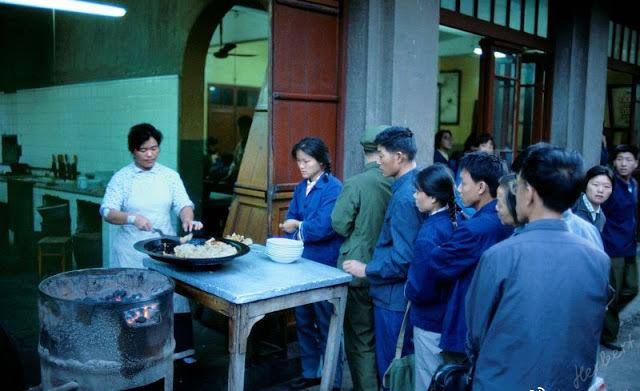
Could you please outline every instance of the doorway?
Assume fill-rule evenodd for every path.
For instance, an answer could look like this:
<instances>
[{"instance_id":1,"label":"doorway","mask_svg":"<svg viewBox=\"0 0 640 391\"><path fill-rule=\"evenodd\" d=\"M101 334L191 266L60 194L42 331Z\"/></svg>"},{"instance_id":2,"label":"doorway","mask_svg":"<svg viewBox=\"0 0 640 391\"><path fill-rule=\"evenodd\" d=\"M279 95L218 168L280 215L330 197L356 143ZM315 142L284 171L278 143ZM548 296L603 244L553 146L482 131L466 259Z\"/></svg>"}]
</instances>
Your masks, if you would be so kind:
<instances>
[{"instance_id":1,"label":"doorway","mask_svg":"<svg viewBox=\"0 0 640 391\"><path fill-rule=\"evenodd\" d=\"M204 129L203 190L203 220L207 235L217 237L222 236L233 198L233 192L238 176L260 92L265 85L269 55L269 16L266 10L234 5L224 16L213 33L205 60L204 94L206 123Z\"/></svg>"}]
</instances>

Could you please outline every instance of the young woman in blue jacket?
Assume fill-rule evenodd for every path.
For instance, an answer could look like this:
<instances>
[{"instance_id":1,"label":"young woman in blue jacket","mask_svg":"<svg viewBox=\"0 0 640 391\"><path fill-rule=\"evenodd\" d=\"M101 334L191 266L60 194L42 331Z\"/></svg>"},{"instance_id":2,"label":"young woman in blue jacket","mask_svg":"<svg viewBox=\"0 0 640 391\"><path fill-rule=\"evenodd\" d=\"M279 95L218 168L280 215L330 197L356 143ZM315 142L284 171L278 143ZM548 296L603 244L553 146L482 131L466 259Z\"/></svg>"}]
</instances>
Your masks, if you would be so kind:
<instances>
[{"instance_id":1,"label":"young woman in blue jacket","mask_svg":"<svg viewBox=\"0 0 640 391\"><path fill-rule=\"evenodd\" d=\"M299 141L292 149L291 153L298 166L303 180L295 187L293 197L289 206L286 220L279 227L293 238L304 242L303 257L335 268L342 240L334 231L331 224L331 214L342 188L341 182L331 174L331 167L328 149L322 140L310 136ZM290 385L292 389L303 389L320 383L320 363L325 350L333 306L327 302L319 302L295 308L296 325L302 368L302 378ZM342 360L340 354L333 388L340 388L342 380Z\"/></svg>"},{"instance_id":2,"label":"young woman in blue jacket","mask_svg":"<svg viewBox=\"0 0 640 391\"><path fill-rule=\"evenodd\" d=\"M415 352L415 391L426 390L436 369L442 362L439 345L443 319L448 295L448 287L428 285L425 281L427 266L430 261L431 249L447 241L451 236L456 225L457 217L455 205L454 182L451 172L445 165L438 163L421 170L416 177L416 190L414 195L417 209L429 215L420 228L414 246L414 259L409 268L405 292L407 299L411 301L410 321L413 326L413 333Z\"/></svg>"}]
</instances>

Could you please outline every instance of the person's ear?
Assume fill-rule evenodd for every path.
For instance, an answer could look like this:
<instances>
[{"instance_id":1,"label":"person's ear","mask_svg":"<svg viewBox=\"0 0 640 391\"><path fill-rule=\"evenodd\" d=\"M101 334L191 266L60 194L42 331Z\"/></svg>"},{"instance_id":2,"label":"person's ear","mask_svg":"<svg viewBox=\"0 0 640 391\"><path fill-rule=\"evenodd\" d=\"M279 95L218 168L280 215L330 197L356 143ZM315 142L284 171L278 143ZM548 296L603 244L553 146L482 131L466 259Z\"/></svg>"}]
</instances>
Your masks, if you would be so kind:
<instances>
[{"instance_id":1,"label":"person's ear","mask_svg":"<svg viewBox=\"0 0 640 391\"><path fill-rule=\"evenodd\" d=\"M479 195L483 195L487 190L488 192L488 187L486 183L487 182L481 181L479 182L478 183L478 193Z\"/></svg>"}]
</instances>

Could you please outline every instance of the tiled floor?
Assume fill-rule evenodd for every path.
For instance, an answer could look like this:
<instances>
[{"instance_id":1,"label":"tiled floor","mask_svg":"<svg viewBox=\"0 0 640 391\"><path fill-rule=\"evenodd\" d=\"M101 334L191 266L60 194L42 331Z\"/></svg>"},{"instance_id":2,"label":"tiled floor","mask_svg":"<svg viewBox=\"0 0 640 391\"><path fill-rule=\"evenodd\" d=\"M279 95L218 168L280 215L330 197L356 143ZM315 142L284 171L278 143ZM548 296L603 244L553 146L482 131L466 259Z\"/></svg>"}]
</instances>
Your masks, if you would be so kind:
<instances>
[{"instance_id":1,"label":"tiled floor","mask_svg":"<svg viewBox=\"0 0 640 391\"><path fill-rule=\"evenodd\" d=\"M37 351L38 339L37 287L38 281L35 270L35 261L28 259L21 259L12 248L1 248L0 254L0 323L14 340L24 372L24 382L26 386L34 386L40 384L39 359ZM228 358L224 334L216 329L205 312L202 321L194 320L194 334L197 362L192 365L176 364L174 379L174 390L225 390L226 386ZM299 375L299 363L296 342L288 344L287 359L283 354L261 355L257 352L254 359L248 363L246 373L246 390L284 391L288 389L287 382ZM345 369L343 390L350 389L350 376ZM51 270L50 274L55 274L56 270Z\"/></svg>"}]
</instances>

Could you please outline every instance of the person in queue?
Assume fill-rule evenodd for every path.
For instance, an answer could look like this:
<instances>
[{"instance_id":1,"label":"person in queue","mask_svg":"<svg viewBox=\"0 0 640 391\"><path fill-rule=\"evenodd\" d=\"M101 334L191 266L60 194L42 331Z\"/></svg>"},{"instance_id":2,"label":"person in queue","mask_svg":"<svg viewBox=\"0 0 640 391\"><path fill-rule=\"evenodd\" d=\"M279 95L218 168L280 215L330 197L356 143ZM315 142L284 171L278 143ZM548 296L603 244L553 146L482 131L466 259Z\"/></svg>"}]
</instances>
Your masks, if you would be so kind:
<instances>
[{"instance_id":1,"label":"person in queue","mask_svg":"<svg viewBox=\"0 0 640 391\"><path fill-rule=\"evenodd\" d=\"M620 324L619 313L638 293L638 276L636 256L637 244L637 227L638 183L632 176L638 165L638 147L631 145L619 145L614 149L613 158L613 163L615 170L614 186L612 194L607 201L602 204L602 209L607 218L602 233L605 250L611 261L611 284L615 290L614 300L608 308L602 338L602 345L612 350L623 350L620 346L616 344Z\"/></svg>"},{"instance_id":2,"label":"person in queue","mask_svg":"<svg viewBox=\"0 0 640 391\"><path fill-rule=\"evenodd\" d=\"M194 219L194 205L187 193L179 174L175 171L157 162L163 137L161 132L149 123L142 123L131 127L128 136L128 148L132 155L133 161L114 174L107 186L100 209L101 214L108 223L119 226L113 238L111 266L120 267L143 268L143 260L146 255L134 249L133 245L138 241L158 237L158 233L152 232L152 228L159 228L165 235L177 235L172 222L172 214L179 216L182 229L186 232L203 229L202 223ZM176 295L174 299L174 311L175 315L174 328L177 358L194 355L192 324L188 301L184 297Z\"/></svg>"},{"instance_id":3,"label":"person in queue","mask_svg":"<svg viewBox=\"0 0 640 391\"><path fill-rule=\"evenodd\" d=\"M363 149L365 164L362 172L345 180L343 190L338 198L331 216L333 229L346 239L339 250L338 267L342 269L343 261L350 259L355 259L367 264L371 259L384 219L385 212L391 195L391 187L392 179L383 175L377 162L378 157L377 146L374 142L377 135L390 126L381 125L365 129L360 141ZM369 284L367 278L354 278L349 284L344 323L344 339L346 355L352 378L354 391L378 391L378 386L375 355L375 339L373 303L369 293Z\"/></svg>"},{"instance_id":4,"label":"person in queue","mask_svg":"<svg viewBox=\"0 0 640 391\"><path fill-rule=\"evenodd\" d=\"M487 133L484 133L476 137L472 135L470 135L465 142L465 155L474 152L485 152L489 154L494 154L495 148L494 140L491 134ZM473 207L466 206L458 190L461 182L461 169L458 160L458 164L455 179L456 189L455 187L456 198L456 202L463 218L468 219L474 215L476 211Z\"/></svg>"},{"instance_id":5,"label":"person in queue","mask_svg":"<svg viewBox=\"0 0 640 391\"><path fill-rule=\"evenodd\" d=\"M451 171L443 164L437 163L420 171L416 177L414 198L419 211L429 216L421 226L414 244L414 258L409 268L405 292L407 299L411 302L410 321L413 326L413 338L415 353L415 391L423 391L427 389L436 370L442 362L439 345L446 302L449 293L447 287L424 284L432 249L450 239L457 222L454 193L454 182Z\"/></svg>"},{"instance_id":6,"label":"person in queue","mask_svg":"<svg viewBox=\"0 0 640 391\"><path fill-rule=\"evenodd\" d=\"M561 216L567 225L570 232L591 242L599 249L604 250L602 238L599 231L594 225L573 213L572 208L567 208ZM549 144L544 142L540 142L530 146L520 154L518 156L512 164L512 170L517 173L519 173L522 167L522 163L528 155L538 149L553 147ZM522 221L525 225L528 221ZM574 204L577 200L577 197L574 201Z\"/></svg>"},{"instance_id":7,"label":"person in queue","mask_svg":"<svg viewBox=\"0 0 640 391\"><path fill-rule=\"evenodd\" d=\"M522 222L517 218L516 208L515 189L517 181L517 174L509 173L500 178L498 187L496 201L497 199L496 208L500 221L503 225L512 226L514 227L514 234L519 233L523 226Z\"/></svg>"},{"instance_id":8,"label":"person in queue","mask_svg":"<svg viewBox=\"0 0 640 391\"><path fill-rule=\"evenodd\" d=\"M586 174L584 191L573 206L572 211L578 216L596 226L601 233L606 221L606 217L602 211L601 205L608 200L612 193L613 189L614 178L612 170L606 166L598 165L589 169Z\"/></svg>"},{"instance_id":9,"label":"person in queue","mask_svg":"<svg viewBox=\"0 0 640 391\"><path fill-rule=\"evenodd\" d=\"M464 156L460 163L461 171L461 184L457 187L465 206L472 207L477 211L473 217L460 223L449 240L433 249L431 255L431 259L425 272L426 277L423 284L437 286L447 286L450 290L444 315L440 342L441 354L444 362L461 362L466 359L465 350L466 325L464 318L464 299L477 263L486 249L512 235L513 227L502 225L496 211L496 197L499 180L504 174L504 163L495 155L484 152L474 152Z\"/></svg>"},{"instance_id":10,"label":"person in queue","mask_svg":"<svg viewBox=\"0 0 640 391\"><path fill-rule=\"evenodd\" d=\"M530 389L563 390L588 390L593 378L576 376L577 371L593 375L597 357L598 342L606 305L609 267L607 256L592 243L571 233L562 217L563 212L573 204L579 193L583 178L582 160L579 154L548 145L527 154L517 177L516 200L518 220L528 222L519 234L497 244L484 252L473 277L466 297L467 351L475 368L472 387L474 391Z\"/></svg>"},{"instance_id":11,"label":"person in queue","mask_svg":"<svg viewBox=\"0 0 640 391\"><path fill-rule=\"evenodd\" d=\"M441 129L435 134L434 143L434 152L433 163L441 163L447 165L454 172L456 172L456 163L450 154L452 149L453 143L453 136L450 130L445 129Z\"/></svg>"},{"instance_id":12,"label":"person in queue","mask_svg":"<svg viewBox=\"0 0 640 391\"><path fill-rule=\"evenodd\" d=\"M278 226L290 237L304 242L303 257L335 268L342 240L333 229L331 223L331 213L342 188L341 182L331 174L331 166L328 148L320 138L308 137L301 140L292 147L291 154L297 165L303 179L295 188L289 207L286 220ZM295 308L296 327L302 367L302 377L294 380L289 386L293 389L304 389L320 383L319 371L326 346L333 305L327 302L318 302ZM339 358L334 381L334 388L339 389L342 382L342 360Z\"/></svg>"},{"instance_id":13,"label":"person in queue","mask_svg":"<svg viewBox=\"0 0 640 391\"><path fill-rule=\"evenodd\" d=\"M416 169L415 157L417 149L413 133L409 128L394 126L386 129L375 137L375 141L379 154L379 162L383 175L395 178L391 188L392 194L386 210L384 220L371 261L367 264L357 260L344 260L343 269L354 276L368 279L370 284L370 292L374 305L374 320L377 370L380 380L394 357L396 345L407 304L404 291L408 268L413 258L413 244L424 217L415 206L414 198ZM405 352L412 352L411 343L405 343L404 348ZM410 342L410 333L406 333L405 340Z\"/></svg>"}]
</instances>

